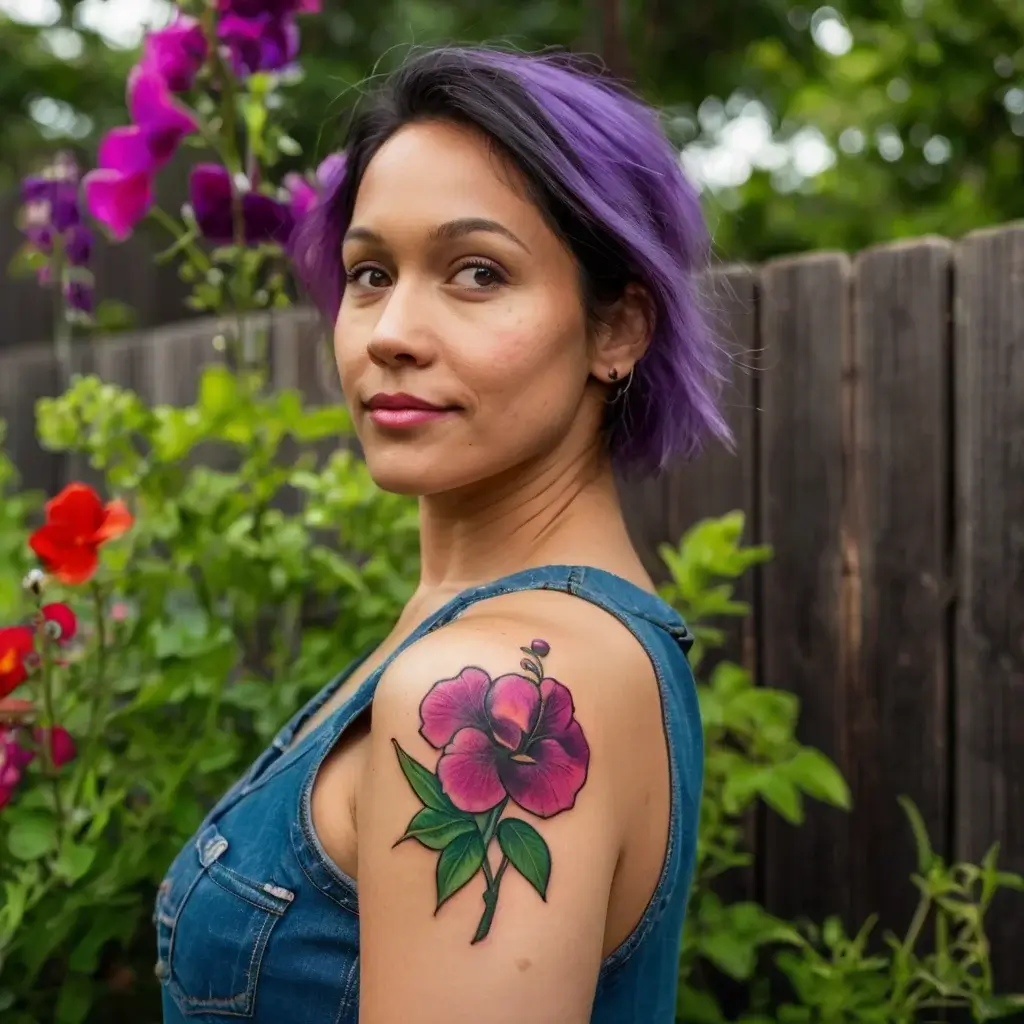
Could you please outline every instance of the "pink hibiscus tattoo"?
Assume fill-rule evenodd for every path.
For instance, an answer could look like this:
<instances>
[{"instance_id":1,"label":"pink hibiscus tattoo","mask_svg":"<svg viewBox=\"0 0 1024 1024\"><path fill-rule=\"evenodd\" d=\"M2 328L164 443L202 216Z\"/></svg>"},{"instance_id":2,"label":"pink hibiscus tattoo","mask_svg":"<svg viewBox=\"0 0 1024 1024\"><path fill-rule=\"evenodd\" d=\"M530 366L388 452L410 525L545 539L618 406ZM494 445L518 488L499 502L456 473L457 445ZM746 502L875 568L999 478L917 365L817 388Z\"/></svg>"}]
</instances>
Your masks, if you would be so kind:
<instances>
[{"instance_id":1,"label":"pink hibiscus tattoo","mask_svg":"<svg viewBox=\"0 0 1024 1024\"><path fill-rule=\"evenodd\" d=\"M551 648L545 640L533 640L520 665L526 674L508 673L493 679L482 668L466 667L457 676L435 682L420 704L421 736L441 754L434 772L415 761L393 740L402 771L424 806L413 818L399 842L411 838L440 853L437 868L437 909L481 871L485 878L484 911L473 942L483 939L491 927L502 877L510 864L546 899L552 861L546 843L534 827L523 819L502 816L509 801L542 820L572 808L587 778L590 751L567 687L544 673L542 663ZM493 839L502 851L499 867L493 871L487 852Z\"/></svg>"}]
</instances>

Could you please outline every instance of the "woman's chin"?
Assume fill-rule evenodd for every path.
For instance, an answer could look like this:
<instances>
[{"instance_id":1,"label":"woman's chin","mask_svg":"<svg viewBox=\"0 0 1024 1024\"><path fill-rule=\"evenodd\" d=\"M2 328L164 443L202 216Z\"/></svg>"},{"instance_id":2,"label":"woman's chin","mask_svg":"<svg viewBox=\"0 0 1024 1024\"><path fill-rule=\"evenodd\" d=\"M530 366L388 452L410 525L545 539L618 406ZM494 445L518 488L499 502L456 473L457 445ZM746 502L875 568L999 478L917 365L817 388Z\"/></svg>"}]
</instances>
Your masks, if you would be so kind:
<instances>
[{"instance_id":1,"label":"woman's chin","mask_svg":"<svg viewBox=\"0 0 1024 1024\"><path fill-rule=\"evenodd\" d=\"M378 487L385 491L401 495L420 497L448 490L459 484L451 479L450 466L447 471L436 465L435 461L425 456L423 452L405 451L375 451L371 449L365 451L364 455L370 475Z\"/></svg>"}]
</instances>

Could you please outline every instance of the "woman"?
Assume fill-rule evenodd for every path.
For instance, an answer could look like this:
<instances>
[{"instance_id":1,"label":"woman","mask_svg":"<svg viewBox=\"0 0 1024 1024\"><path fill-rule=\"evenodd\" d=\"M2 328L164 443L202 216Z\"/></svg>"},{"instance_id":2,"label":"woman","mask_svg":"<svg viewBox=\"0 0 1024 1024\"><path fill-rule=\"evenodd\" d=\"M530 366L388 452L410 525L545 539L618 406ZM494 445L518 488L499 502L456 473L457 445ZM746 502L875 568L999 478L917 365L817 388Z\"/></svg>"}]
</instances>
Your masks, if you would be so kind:
<instances>
[{"instance_id":1,"label":"woman","mask_svg":"<svg viewBox=\"0 0 1024 1024\"><path fill-rule=\"evenodd\" d=\"M693 291L706 247L698 203L651 111L623 91L558 59L443 48L417 55L389 79L351 127L344 167L297 247L297 262L319 304L334 317L337 366L369 468L380 487L420 498L422 567L419 586L388 638L369 657L347 669L289 723L243 779L217 805L172 867L158 897L159 963L166 1022L251 1018L266 1024L657 1023L674 1020L679 943L694 855L702 770L701 732L684 623L656 594L626 534L612 467L651 470L695 450L703 435L728 435L716 406L720 354L705 332Z\"/></svg>"}]
</instances>

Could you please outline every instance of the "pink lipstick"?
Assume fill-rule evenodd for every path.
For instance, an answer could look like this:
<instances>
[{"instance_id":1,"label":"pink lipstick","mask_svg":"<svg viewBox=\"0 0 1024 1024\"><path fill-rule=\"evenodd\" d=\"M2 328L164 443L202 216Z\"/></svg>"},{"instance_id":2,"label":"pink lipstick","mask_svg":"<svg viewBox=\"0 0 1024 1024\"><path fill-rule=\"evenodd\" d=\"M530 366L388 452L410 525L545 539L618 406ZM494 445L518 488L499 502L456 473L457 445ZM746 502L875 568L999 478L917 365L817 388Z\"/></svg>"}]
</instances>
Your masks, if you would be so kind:
<instances>
[{"instance_id":1,"label":"pink lipstick","mask_svg":"<svg viewBox=\"0 0 1024 1024\"><path fill-rule=\"evenodd\" d=\"M380 427L399 429L413 427L436 421L450 415L455 411L453 407L439 405L405 393L389 394L379 393L371 398L366 404L369 410L371 420Z\"/></svg>"}]
</instances>

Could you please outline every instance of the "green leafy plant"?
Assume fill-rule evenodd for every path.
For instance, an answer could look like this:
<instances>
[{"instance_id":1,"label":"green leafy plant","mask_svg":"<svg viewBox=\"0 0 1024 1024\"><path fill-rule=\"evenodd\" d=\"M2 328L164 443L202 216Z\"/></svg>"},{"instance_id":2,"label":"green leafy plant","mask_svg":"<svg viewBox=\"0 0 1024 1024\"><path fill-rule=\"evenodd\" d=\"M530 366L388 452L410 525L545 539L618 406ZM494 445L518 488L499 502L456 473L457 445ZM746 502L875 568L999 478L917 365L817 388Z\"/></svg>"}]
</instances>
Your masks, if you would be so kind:
<instances>
[{"instance_id":1,"label":"green leafy plant","mask_svg":"<svg viewBox=\"0 0 1024 1024\"><path fill-rule=\"evenodd\" d=\"M795 740L799 708L795 695L754 684L749 672L728 660L719 660L698 687L706 742L705 780L694 882L681 956L679 1020L688 1024L723 1024L727 1021L712 990L704 965L750 987L752 1008L736 1024L909 1024L948 1008L965 1008L977 1022L1008 1016L1024 1008L1024 996L995 996L983 917L1001 887L1024 892L1024 878L997 870L995 845L979 865L946 863L933 851L921 816L909 798L899 798L913 830L919 869L911 880L920 892L919 905L903 938L886 933L882 943L870 943L876 919L871 917L852 938L835 917L821 926L783 921L753 901L723 902L714 885L725 875L754 861L746 845L750 812L758 801L796 826L802 822L805 797L848 809L851 795L836 766L824 754ZM769 548L742 546L743 516L735 513L694 525L675 549L665 546L661 552L672 576L661 593L682 612L698 639L695 664L724 643L725 633L705 619L749 614L749 607L734 598L735 579L772 556ZM791 990L784 995L772 990L764 969L772 962Z\"/></svg>"},{"instance_id":2,"label":"green leafy plant","mask_svg":"<svg viewBox=\"0 0 1024 1024\"><path fill-rule=\"evenodd\" d=\"M345 409L305 409L295 392L266 393L254 379L215 366L204 372L195 403L185 408L148 407L136 393L90 378L76 380L66 395L39 404L39 438L51 450L84 456L112 490L125 496L135 523L122 542L103 549L101 567L84 592L50 574L42 585L48 599L66 599L78 612L80 644L53 673L53 722L39 708L38 723L60 722L79 742L76 761L51 780L37 758L0 814L0 1001L5 1024L112 1019L126 988L153 1015L156 1004L148 923L154 887L211 802L239 775L291 713L368 644L380 639L410 595L419 558L415 502L378 491L361 461L342 449L321 464L303 445L348 435ZM22 572L31 564L24 526L31 502L4 504L0 548L13 554L1 575L0 595L20 594ZM40 674L33 671L14 695L32 700L39 693ZM31 593L23 595L25 617L33 616ZM202 454L222 468L198 462Z\"/></svg>"}]
</instances>

